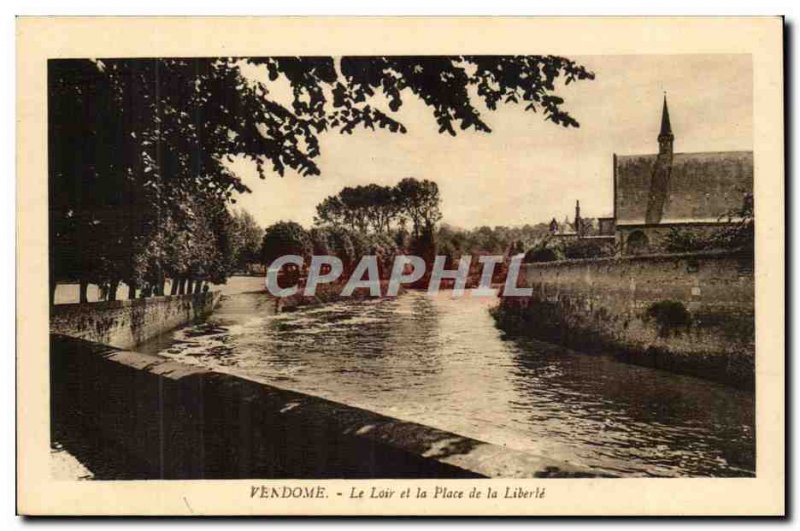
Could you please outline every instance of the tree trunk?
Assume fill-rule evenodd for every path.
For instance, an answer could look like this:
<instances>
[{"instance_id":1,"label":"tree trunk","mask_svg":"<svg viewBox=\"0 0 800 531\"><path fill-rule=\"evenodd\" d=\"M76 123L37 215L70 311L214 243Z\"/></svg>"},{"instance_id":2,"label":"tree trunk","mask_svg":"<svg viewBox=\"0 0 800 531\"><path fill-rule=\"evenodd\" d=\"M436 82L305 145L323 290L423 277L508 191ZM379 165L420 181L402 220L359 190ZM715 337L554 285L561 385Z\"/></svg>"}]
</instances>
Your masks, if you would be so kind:
<instances>
[{"instance_id":1,"label":"tree trunk","mask_svg":"<svg viewBox=\"0 0 800 531\"><path fill-rule=\"evenodd\" d=\"M114 280L109 283L109 287L108 298L109 301L116 301L117 298L116 295L119 284L119 280Z\"/></svg>"},{"instance_id":2,"label":"tree trunk","mask_svg":"<svg viewBox=\"0 0 800 531\"><path fill-rule=\"evenodd\" d=\"M79 303L88 303L88 281L80 280L79 287Z\"/></svg>"},{"instance_id":3,"label":"tree trunk","mask_svg":"<svg viewBox=\"0 0 800 531\"><path fill-rule=\"evenodd\" d=\"M179 282L179 286L178 293L179 295L183 295L185 294L186 282L186 278L184 277L180 277Z\"/></svg>"},{"instance_id":4,"label":"tree trunk","mask_svg":"<svg viewBox=\"0 0 800 531\"><path fill-rule=\"evenodd\" d=\"M197 294L201 293L202 292L202 288L204 281L200 280L198 280L195 285L195 289L194 293Z\"/></svg>"},{"instance_id":5,"label":"tree trunk","mask_svg":"<svg viewBox=\"0 0 800 531\"><path fill-rule=\"evenodd\" d=\"M163 276L159 277L159 278L155 287L155 295L158 296L164 296L165 279Z\"/></svg>"},{"instance_id":6,"label":"tree trunk","mask_svg":"<svg viewBox=\"0 0 800 531\"><path fill-rule=\"evenodd\" d=\"M128 290L128 299L135 299L136 297L136 286L134 282L133 281L129 281Z\"/></svg>"}]
</instances>

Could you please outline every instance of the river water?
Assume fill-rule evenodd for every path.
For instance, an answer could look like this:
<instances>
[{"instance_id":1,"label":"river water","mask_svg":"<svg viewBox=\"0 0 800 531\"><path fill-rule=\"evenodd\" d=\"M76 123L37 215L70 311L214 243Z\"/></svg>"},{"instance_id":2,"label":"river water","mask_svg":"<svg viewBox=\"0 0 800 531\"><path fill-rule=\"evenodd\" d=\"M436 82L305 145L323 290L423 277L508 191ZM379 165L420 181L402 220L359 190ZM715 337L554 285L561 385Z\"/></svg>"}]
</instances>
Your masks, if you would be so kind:
<instances>
[{"instance_id":1,"label":"river water","mask_svg":"<svg viewBox=\"0 0 800 531\"><path fill-rule=\"evenodd\" d=\"M507 338L497 327L489 311L498 299L471 297L453 299L448 291L432 297L422 292L408 292L394 299L343 302L272 315L267 310L275 303L263 294L228 295L207 324L185 328L142 346L141 350L228 372L482 440L624 476L753 476L755 470L754 395L708 381L618 362L610 356L581 354L530 339Z\"/></svg>"}]
</instances>

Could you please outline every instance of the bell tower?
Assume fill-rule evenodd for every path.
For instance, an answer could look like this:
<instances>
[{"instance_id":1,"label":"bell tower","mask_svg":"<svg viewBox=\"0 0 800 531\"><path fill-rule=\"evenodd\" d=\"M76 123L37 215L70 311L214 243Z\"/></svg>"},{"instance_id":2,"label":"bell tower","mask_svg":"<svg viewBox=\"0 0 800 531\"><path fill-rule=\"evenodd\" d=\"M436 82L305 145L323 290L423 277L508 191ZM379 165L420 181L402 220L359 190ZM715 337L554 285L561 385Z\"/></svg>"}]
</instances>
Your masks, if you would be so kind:
<instances>
[{"instance_id":1,"label":"bell tower","mask_svg":"<svg viewBox=\"0 0 800 531\"><path fill-rule=\"evenodd\" d=\"M672 132L666 96L666 93L664 96L660 132L658 136L659 154L662 154L671 156L673 153L673 148L674 136Z\"/></svg>"},{"instance_id":2,"label":"bell tower","mask_svg":"<svg viewBox=\"0 0 800 531\"><path fill-rule=\"evenodd\" d=\"M661 222L665 204L668 198L673 157L673 146L674 136L672 132L665 93L663 104L660 132L658 136L659 150L654 166L651 178L648 201L645 217L645 224L657 224Z\"/></svg>"}]
</instances>

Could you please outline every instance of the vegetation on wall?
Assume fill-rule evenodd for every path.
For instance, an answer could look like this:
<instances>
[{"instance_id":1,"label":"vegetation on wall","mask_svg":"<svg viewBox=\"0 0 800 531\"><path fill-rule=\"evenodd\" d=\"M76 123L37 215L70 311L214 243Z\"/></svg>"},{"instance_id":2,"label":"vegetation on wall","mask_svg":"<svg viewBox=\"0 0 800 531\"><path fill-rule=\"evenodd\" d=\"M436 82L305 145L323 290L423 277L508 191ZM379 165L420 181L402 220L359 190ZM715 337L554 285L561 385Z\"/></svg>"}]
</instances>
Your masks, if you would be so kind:
<instances>
[{"instance_id":1,"label":"vegetation on wall","mask_svg":"<svg viewBox=\"0 0 800 531\"><path fill-rule=\"evenodd\" d=\"M658 327L660 337L666 337L678 333L691 325L691 316L684 304L678 301L669 300L665 300L651 304L646 310L645 315L647 319L653 319Z\"/></svg>"},{"instance_id":2,"label":"vegetation on wall","mask_svg":"<svg viewBox=\"0 0 800 531\"><path fill-rule=\"evenodd\" d=\"M614 242L603 239L585 238L559 238L548 235L536 242L534 246L529 249L523 261L532 263L571 259L583 259L609 257L618 254L617 248Z\"/></svg>"},{"instance_id":3,"label":"vegetation on wall","mask_svg":"<svg viewBox=\"0 0 800 531\"><path fill-rule=\"evenodd\" d=\"M677 253L713 250L736 250L753 254L755 237L754 230L754 207L752 195L747 195L741 208L729 212L720 220L727 222L723 227L705 231L700 231L689 228L673 228L665 235L662 245L664 251Z\"/></svg>"}]
</instances>

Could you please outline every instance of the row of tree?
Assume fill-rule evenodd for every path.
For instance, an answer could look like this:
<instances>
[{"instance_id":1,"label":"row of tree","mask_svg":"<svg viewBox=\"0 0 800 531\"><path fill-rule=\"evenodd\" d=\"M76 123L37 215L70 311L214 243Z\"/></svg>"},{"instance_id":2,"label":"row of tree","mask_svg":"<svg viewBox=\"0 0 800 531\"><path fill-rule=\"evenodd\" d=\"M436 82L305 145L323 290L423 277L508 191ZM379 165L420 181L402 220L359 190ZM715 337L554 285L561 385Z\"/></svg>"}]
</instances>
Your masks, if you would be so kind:
<instances>
[{"instance_id":1,"label":"row of tree","mask_svg":"<svg viewBox=\"0 0 800 531\"><path fill-rule=\"evenodd\" d=\"M377 257L381 276L385 277L391 269L395 256L404 252L392 237L385 233L377 232L362 232L341 226L331 226L317 227L307 230L297 223L290 222L279 222L268 227L265 231L262 243L262 256L265 264L269 264L276 259L285 255L298 255L303 257L307 263L312 255L323 256L335 256L342 260L345 273L350 274L363 256L372 255Z\"/></svg>"},{"instance_id":2,"label":"row of tree","mask_svg":"<svg viewBox=\"0 0 800 531\"><path fill-rule=\"evenodd\" d=\"M226 205L234 192L246 190L239 180L220 163L220 157L232 148L229 136L231 125L224 123L234 101L248 101L237 86L237 73L216 63L175 60L124 60L104 61L68 60L49 62L49 178L51 302L57 281L80 282L80 302L86 302L88 283L100 285L111 299L115 298L117 285L124 281L129 287L129 297L163 294L167 277L172 280L171 293L199 291L203 282L223 282L232 266L234 221Z\"/></svg>"},{"instance_id":3,"label":"row of tree","mask_svg":"<svg viewBox=\"0 0 800 531\"><path fill-rule=\"evenodd\" d=\"M437 229L435 237L439 253L456 258L462 255L490 254L497 255L511 255L523 253L548 234L549 230L548 224L544 223L511 227L505 226L483 226L473 229L463 229L444 223Z\"/></svg>"},{"instance_id":4,"label":"row of tree","mask_svg":"<svg viewBox=\"0 0 800 531\"><path fill-rule=\"evenodd\" d=\"M428 180L419 180L410 177L403 179L394 187L371 184L365 186L345 187L336 195L327 197L316 208L315 224L323 226L346 227L362 233L372 232L390 235L393 231L404 231L409 222L415 237L419 237L424 228L432 228L441 218L439 189L435 182Z\"/></svg>"}]
</instances>

